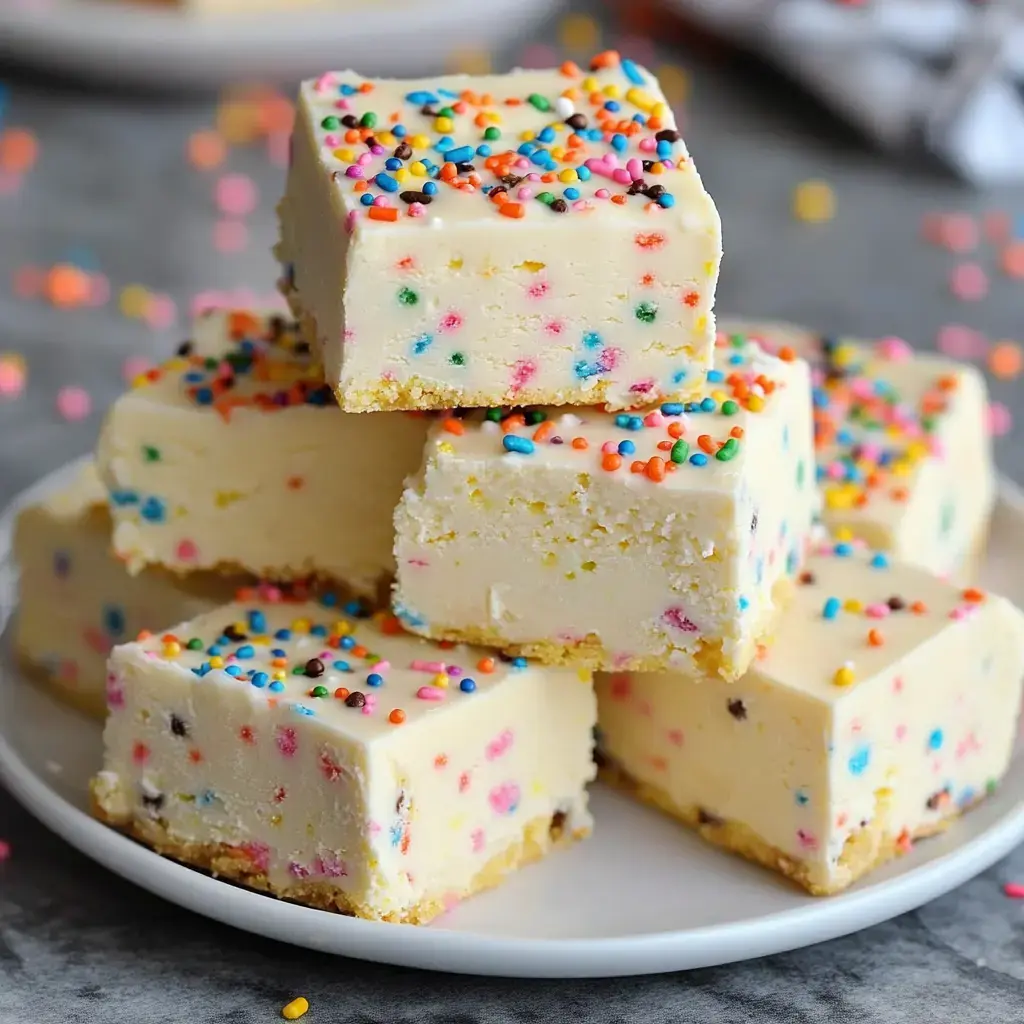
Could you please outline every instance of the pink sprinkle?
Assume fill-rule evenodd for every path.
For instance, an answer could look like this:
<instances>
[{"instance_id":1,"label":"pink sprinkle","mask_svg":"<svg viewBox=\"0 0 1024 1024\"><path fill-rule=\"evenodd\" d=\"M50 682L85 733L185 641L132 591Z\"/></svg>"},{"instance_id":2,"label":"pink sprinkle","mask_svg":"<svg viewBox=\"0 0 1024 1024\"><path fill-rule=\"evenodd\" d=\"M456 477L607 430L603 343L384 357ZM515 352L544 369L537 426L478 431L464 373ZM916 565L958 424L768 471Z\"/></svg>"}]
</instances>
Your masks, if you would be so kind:
<instances>
[{"instance_id":1,"label":"pink sprinkle","mask_svg":"<svg viewBox=\"0 0 1024 1024\"><path fill-rule=\"evenodd\" d=\"M588 203L584 200L581 199L574 202L572 208L577 211L582 211L586 210L590 208Z\"/></svg>"},{"instance_id":2,"label":"pink sprinkle","mask_svg":"<svg viewBox=\"0 0 1024 1024\"><path fill-rule=\"evenodd\" d=\"M1003 889L1005 895L1010 898L1015 899L1024 899L1024 883L1009 882L1004 884Z\"/></svg>"},{"instance_id":3,"label":"pink sprinkle","mask_svg":"<svg viewBox=\"0 0 1024 1024\"><path fill-rule=\"evenodd\" d=\"M600 188L595 193L596 198L604 200L609 198L611 194L608 189Z\"/></svg>"},{"instance_id":4,"label":"pink sprinkle","mask_svg":"<svg viewBox=\"0 0 1024 1024\"><path fill-rule=\"evenodd\" d=\"M192 562L198 557L198 548L194 541L188 539L184 539L177 544L176 552L176 556L179 561L186 562Z\"/></svg>"},{"instance_id":5,"label":"pink sprinkle","mask_svg":"<svg viewBox=\"0 0 1024 1024\"><path fill-rule=\"evenodd\" d=\"M647 415L644 419L645 426L650 427L657 427L662 425L664 421L663 415L660 411L656 410Z\"/></svg>"},{"instance_id":6,"label":"pink sprinkle","mask_svg":"<svg viewBox=\"0 0 1024 1024\"><path fill-rule=\"evenodd\" d=\"M959 253L971 251L977 247L979 240L979 231L977 223L969 214L955 213L942 218L938 228L938 243L951 251Z\"/></svg>"},{"instance_id":7,"label":"pink sprinkle","mask_svg":"<svg viewBox=\"0 0 1024 1024\"><path fill-rule=\"evenodd\" d=\"M963 301L978 301L987 294L989 286L988 277L980 265L973 263L963 263L954 268L950 277L949 285L951 293L957 298Z\"/></svg>"},{"instance_id":8,"label":"pink sprinkle","mask_svg":"<svg viewBox=\"0 0 1024 1024\"><path fill-rule=\"evenodd\" d=\"M529 172L525 177L526 180L534 183L540 181L541 177L539 173L533 172Z\"/></svg>"},{"instance_id":9,"label":"pink sprinkle","mask_svg":"<svg viewBox=\"0 0 1024 1024\"><path fill-rule=\"evenodd\" d=\"M904 362L910 360L913 353L911 348L907 342L895 337L888 337L877 341L876 348L879 355L886 360L894 362Z\"/></svg>"},{"instance_id":10,"label":"pink sprinkle","mask_svg":"<svg viewBox=\"0 0 1024 1024\"><path fill-rule=\"evenodd\" d=\"M217 182L215 188L215 201L220 212L228 216L243 217L253 212L258 203L258 192L256 184L251 178L243 174L233 173L223 175Z\"/></svg>"},{"instance_id":11,"label":"pink sprinkle","mask_svg":"<svg viewBox=\"0 0 1024 1024\"><path fill-rule=\"evenodd\" d=\"M426 207L422 204L418 202L414 202L409 205L407 212L408 216L415 217L421 217L425 215L426 211Z\"/></svg>"},{"instance_id":12,"label":"pink sprinkle","mask_svg":"<svg viewBox=\"0 0 1024 1024\"><path fill-rule=\"evenodd\" d=\"M56 406L58 414L67 422L75 422L83 420L90 414L92 407L91 397L83 388L76 386L67 386L59 390L56 399Z\"/></svg>"},{"instance_id":13,"label":"pink sprinkle","mask_svg":"<svg viewBox=\"0 0 1024 1024\"><path fill-rule=\"evenodd\" d=\"M521 187L517 192L517 199L522 200L528 200L533 197L534 193L533 188Z\"/></svg>"},{"instance_id":14,"label":"pink sprinkle","mask_svg":"<svg viewBox=\"0 0 1024 1024\"><path fill-rule=\"evenodd\" d=\"M213 245L216 250L223 253L240 251L245 248L248 243L248 229L244 222L226 219L215 222L213 229Z\"/></svg>"},{"instance_id":15,"label":"pink sprinkle","mask_svg":"<svg viewBox=\"0 0 1024 1024\"><path fill-rule=\"evenodd\" d=\"M619 168L612 171L611 174L612 179L618 183L629 185L632 181L629 172L622 168Z\"/></svg>"},{"instance_id":16,"label":"pink sprinkle","mask_svg":"<svg viewBox=\"0 0 1024 1024\"><path fill-rule=\"evenodd\" d=\"M429 661L417 659L412 661L410 666L412 670L427 672L434 674L440 673L445 671L445 663L440 661Z\"/></svg>"},{"instance_id":17,"label":"pink sprinkle","mask_svg":"<svg viewBox=\"0 0 1024 1024\"><path fill-rule=\"evenodd\" d=\"M23 360L17 356L5 354L0 354L0 398L13 398L21 394L25 387L27 376Z\"/></svg>"},{"instance_id":18,"label":"pink sprinkle","mask_svg":"<svg viewBox=\"0 0 1024 1024\"><path fill-rule=\"evenodd\" d=\"M351 105L350 100L346 97L341 97L336 100L334 105L336 109L347 111L351 110Z\"/></svg>"},{"instance_id":19,"label":"pink sprinkle","mask_svg":"<svg viewBox=\"0 0 1024 1024\"><path fill-rule=\"evenodd\" d=\"M346 176L350 178L360 178L364 177L364 173L360 165L350 165L346 170Z\"/></svg>"},{"instance_id":20,"label":"pink sprinkle","mask_svg":"<svg viewBox=\"0 0 1024 1024\"><path fill-rule=\"evenodd\" d=\"M335 84L335 76L333 72L328 72L319 76L316 80L314 86L314 90L318 92L323 92Z\"/></svg>"},{"instance_id":21,"label":"pink sprinkle","mask_svg":"<svg viewBox=\"0 0 1024 1024\"><path fill-rule=\"evenodd\" d=\"M990 435L996 437L1006 436L1012 428L1012 415L1007 407L1002 402L991 402L988 407L987 414L987 426Z\"/></svg>"},{"instance_id":22,"label":"pink sprinkle","mask_svg":"<svg viewBox=\"0 0 1024 1024\"><path fill-rule=\"evenodd\" d=\"M655 152L657 147L656 142L653 138L649 138L640 139L639 148L642 152Z\"/></svg>"},{"instance_id":23,"label":"pink sprinkle","mask_svg":"<svg viewBox=\"0 0 1024 1024\"><path fill-rule=\"evenodd\" d=\"M615 441L609 440L602 445L602 454L618 454L618 447Z\"/></svg>"},{"instance_id":24,"label":"pink sprinkle","mask_svg":"<svg viewBox=\"0 0 1024 1024\"><path fill-rule=\"evenodd\" d=\"M322 145L326 148L334 148L340 145L342 141L340 137L332 133L325 135L322 141Z\"/></svg>"},{"instance_id":25,"label":"pink sprinkle","mask_svg":"<svg viewBox=\"0 0 1024 1024\"><path fill-rule=\"evenodd\" d=\"M632 180L641 179L643 176L642 162L636 158L630 158L626 164L626 170Z\"/></svg>"},{"instance_id":26,"label":"pink sprinkle","mask_svg":"<svg viewBox=\"0 0 1024 1024\"><path fill-rule=\"evenodd\" d=\"M444 700L444 690L436 687L423 686L417 690L416 697L422 700L437 702Z\"/></svg>"},{"instance_id":27,"label":"pink sprinkle","mask_svg":"<svg viewBox=\"0 0 1024 1024\"><path fill-rule=\"evenodd\" d=\"M887 604L871 604L866 607L865 612L868 618L881 619L887 617L891 610Z\"/></svg>"},{"instance_id":28,"label":"pink sprinkle","mask_svg":"<svg viewBox=\"0 0 1024 1024\"><path fill-rule=\"evenodd\" d=\"M387 672L391 667L390 662L386 660L382 660L371 666L371 671L380 673Z\"/></svg>"},{"instance_id":29,"label":"pink sprinkle","mask_svg":"<svg viewBox=\"0 0 1024 1024\"><path fill-rule=\"evenodd\" d=\"M986 338L979 331L960 324L947 324L939 329L936 339L936 345L939 351L952 358L969 360L982 358L986 353L988 345Z\"/></svg>"},{"instance_id":30,"label":"pink sprinkle","mask_svg":"<svg viewBox=\"0 0 1024 1024\"><path fill-rule=\"evenodd\" d=\"M529 167L529 163L527 159L521 156L515 161L515 165L517 169L525 169Z\"/></svg>"},{"instance_id":31,"label":"pink sprinkle","mask_svg":"<svg viewBox=\"0 0 1024 1024\"><path fill-rule=\"evenodd\" d=\"M379 195L374 198L372 205L378 208L384 208L390 206L389 201L383 195Z\"/></svg>"}]
</instances>

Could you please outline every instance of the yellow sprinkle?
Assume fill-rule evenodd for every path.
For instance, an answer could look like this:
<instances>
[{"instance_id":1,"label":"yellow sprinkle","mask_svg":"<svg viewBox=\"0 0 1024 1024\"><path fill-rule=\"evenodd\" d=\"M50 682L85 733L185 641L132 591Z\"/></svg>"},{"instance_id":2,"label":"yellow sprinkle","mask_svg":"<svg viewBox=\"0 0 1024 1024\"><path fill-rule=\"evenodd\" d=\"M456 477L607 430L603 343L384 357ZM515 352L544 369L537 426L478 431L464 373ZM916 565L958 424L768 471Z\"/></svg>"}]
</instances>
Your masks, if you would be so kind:
<instances>
[{"instance_id":1,"label":"yellow sprinkle","mask_svg":"<svg viewBox=\"0 0 1024 1024\"><path fill-rule=\"evenodd\" d=\"M448 676L444 673L437 673L432 679L432 685L438 688L442 688L443 689L448 688L449 682Z\"/></svg>"},{"instance_id":2,"label":"yellow sprinkle","mask_svg":"<svg viewBox=\"0 0 1024 1024\"><path fill-rule=\"evenodd\" d=\"M854 614L861 612L863 609L863 602L854 598L849 598L843 604L843 609Z\"/></svg>"},{"instance_id":3,"label":"yellow sprinkle","mask_svg":"<svg viewBox=\"0 0 1024 1024\"><path fill-rule=\"evenodd\" d=\"M578 669L577 672L578 680L583 683L589 684L594 680L591 672L585 669Z\"/></svg>"},{"instance_id":4,"label":"yellow sprinkle","mask_svg":"<svg viewBox=\"0 0 1024 1024\"><path fill-rule=\"evenodd\" d=\"M446 133L446 134L454 130L454 123L452 119L448 117L438 116L434 122L434 129L439 132Z\"/></svg>"},{"instance_id":5,"label":"yellow sprinkle","mask_svg":"<svg viewBox=\"0 0 1024 1024\"><path fill-rule=\"evenodd\" d=\"M353 150L345 148L338 148L333 151L332 155L340 161L348 163L354 162L355 158L355 155Z\"/></svg>"},{"instance_id":6,"label":"yellow sprinkle","mask_svg":"<svg viewBox=\"0 0 1024 1024\"><path fill-rule=\"evenodd\" d=\"M417 149L428 148L430 144L430 139L428 136L421 134L417 134L406 140L412 148Z\"/></svg>"},{"instance_id":7,"label":"yellow sprinkle","mask_svg":"<svg viewBox=\"0 0 1024 1024\"><path fill-rule=\"evenodd\" d=\"M176 656L180 654L181 650L180 644L174 641L167 641L163 647L163 656L168 658Z\"/></svg>"},{"instance_id":8,"label":"yellow sprinkle","mask_svg":"<svg viewBox=\"0 0 1024 1024\"><path fill-rule=\"evenodd\" d=\"M445 441L437 444L437 449L440 453L448 455L453 454L455 449L451 443Z\"/></svg>"},{"instance_id":9,"label":"yellow sprinkle","mask_svg":"<svg viewBox=\"0 0 1024 1024\"><path fill-rule=\"evenodd\" d=\"M210 656L209 663L212 668L217 669L222 668L224 664L224 660L219 656Z\"/></svg>"},{"instance_id":10,"label":"yellow sprinkle","mask_svg":"<svg viewBox=\"0 0 1024 1024\"><path fill-rule=\"evenodd\" d=\"M377 141L386 146L395 144L397 140L391 131L386 131L375 134Z\"/></svg>"},{"instance_id":11,"label":"yellow sprinkle","mask_svg":"<svg viewBox=\"0 0 1024 1024\"><path fill-rule=\"evenodd\" d=\"M283 820L281 814L275 814L270 817L269 821L272 826L279 826Z\"/></svg>"},{"instance_id":12,"label":"yellow sprinkle","mask_svg":"<svg viewBox=\"0 0 1024 1024\"><path fill-rule=\"evenodd\" d=\"M456 257L449 260L448 267L451 270L460 270L463 266L463 259Z\"/></svg>"},{"instance_id":13,"label":"yellow sprinkle","mask_svg":"<svg viewBox=\"0 0 1024 1024\"><path fill-rule=\"evenodd\" d=\"M618 85L613 84L609 84L602 89L603 94L611 99L617 99L621 97L621 91Z\"/></svg>"},{"instance_id":14,"label":"yellow sprinkle","mask_svg":"<svg viewBox=\"0 0 1024 1024\"><path fill-rule=\"evenodd\" d=\"M597 91L598 87L598 80L593 76L587 76L582 83L582 89L587 93Z\"/></svg>"},{"instance_id":15,"label":"yellow sprinkle","mask_svg":"<svg viewBox=\"0 0 1024 1024\"><path fill-rule=\"evenodd\" d=\"M571 168L568 168L561 171L558 175L559 181L565 183L569 183L577 180L578 176L576 170Z\"/></svg>"},{"instance_id":16,"label":"yellow sprinkle","mask_svg":"<svg viewBox=\"0 0 1024 1024\"><path fill-rule=\"evenodd\" d=\"M291 629L296 632L308 633L312 624L308 618L300 618L295 620L291 624Z\"/></svg>"},{"instance_id":17,"label":"yellow sprinkle","mask_svg":"<svg viewBox=\"0 0 1024 1024\"><path fill-rule=\"evenodd\" d=\"M284 682L287 678L287 674L284 670L280 669L275 669L271 674L272 680L277 681Z\"/></svg>"},{"instance_id":18,"label":"yellow sprinkle","mask_svg":"<svg viewBox=\"0 0 1024 1024\"><path fill-rule=\"evenodd\" d=\"M845 687L850 685L855 681L854 673L851 667L845 665L836 671L833 677L833 684L840 687Z\"/></svg>"},{"instance_id":19,"label":"yellow sprinkle","mask_svg":"<svg viewBox=\"0 0 1024 1024\"><path fill-rule=\"evenodd\" d=\"M756 395L750 395L747 400L747 407L752 412L759 412L763 410L765 403L764 399L760 396Z\"/></svg>"},{"instance_id":20,"label":"yellow sprinkle","mask_svg":"<svg viewBox=\"0 0 1024 1024\"><path fill-rule=\"evenodd\" d=\"M626 92L626 100L646 113L652 113L658 105L660 101L656 101L649 93L637 87L633 87Z\"/></svg>"},{"instance_id":21,"label":"yellow sprinkle","mask_svg":"<svg viewBox=\"0 0 1024 1024\"><path fill-rule=\"evenodd\" d=\"M524 130L526 131L521 132L519 137L521 141L532 141L536 136L535 132L528 130Z\"/></svg>"},{"instance_id":22,"label":"yellow sprinkle","mask_svg":"<svg viewBox=\"0 0 1024 1024\"><path fill-rule=\"evenodd\" d=\"M271 639L269 635L261 634L261 635L250 637L249 642L254 645L268 645L271 643Z\"/></svg>"},{"instance_id":23,"label":"yellow sprinkle","mask_svg":"<svg viewBox=\"0 0 1024 1024\"><path fill-rule=\"evenodd\" d=\"M395 179L400 183L408 180L410 176L409 170L404 167L402 167L393 172Z\"/></svg>"},{"instance_id":24,"label":"yellow sprinkle","mask_svg":"<svg viewBox=\"0 0 1024 1024\"><path fill-rule=\"evenodd\" d=\"M553 159L557 161L564 161L568 159L565 149L560 146L553 146L550 151ZM575 178L571 179L563 179L566 180L575 180Z\"/></svg>"},{"instance_id":25,"label":"yellow sprinkle","mask_svg":"<svg viewBox=\"0 0 1024 1024\"><path fill-rule=\"evenodd\" d=\"M344 636L353 632L353 625L347 620L339 619L334 622L332 626L332 632L340 636Z\"/></svg>"},{"instance_id":26,"label":"yellow sprinkle","mask_svg":"<svg viewBox=\"0 0 1024 1024\"><path fill-rule=\"evenodd\" d=\"M834 539L840 543L852 541L854 537L852 530L848 527L843 526L838 528L834 531Z\"/></svg>"},{"instance_id":27,"label":"yellow sprinkle","mask_svg":"<svg viewBox=\"0 0 1024 1024\"><path fill-rule=\"evenodd\" d=\"M835 199L833 191L826 182L812 180L799 183L793 191L792 208L794 217L801 221L812 223L824 222L832 219L835 212Z\"/></svg>"},{"instance_id":28,"label":"yellow sprinkle","mask_svg":"<svg viewBox=\"0 0 1024 1024\"><path fill-rule=\"evenodd\" d=\"M297 997L282 1008L281 1015L286 1019L291 1020L295 1020L301 1017L308 1011L309 1007L308 1000L303 997Z\"/></svg>"}]
</instances>

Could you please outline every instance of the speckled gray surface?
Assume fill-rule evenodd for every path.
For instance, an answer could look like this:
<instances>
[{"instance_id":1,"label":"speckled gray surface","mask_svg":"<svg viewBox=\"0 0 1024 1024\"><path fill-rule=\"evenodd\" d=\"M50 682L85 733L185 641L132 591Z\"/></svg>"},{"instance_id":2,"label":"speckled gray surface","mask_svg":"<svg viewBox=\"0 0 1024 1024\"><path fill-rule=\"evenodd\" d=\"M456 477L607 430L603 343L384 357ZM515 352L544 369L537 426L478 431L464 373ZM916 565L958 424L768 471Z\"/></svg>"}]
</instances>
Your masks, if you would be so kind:
<instances>
[{"instance_id":1,"label":"speckled gray surface","mask_svg":"<svg viewBox=\"0 0 1024 1024\"><path fill-rule=\"evenodd\" d=\"M94 865L45 831L0 790L0 836L12 843L11 859L0 867L0 1021L251 1022L277 1020L280 1006L297 993L311 1000L310 1022L497 1024L508 1021L781 1022L945 1022L967 1024L1024 1020L1024 905L1002 896L1001 881L1024 878L1024 849L948 897L860 935L758 962L651 979L574 982L518 982L438 976L344 961L250 937L166 905ZM187 134L210 119L209 103L102 96L21 79L13 83L9 122L30 125L41 137L40 163L16 195L0 196L0 350L22 351L29 359L30 383L25 398L0 403L0 504L44 473L90 447L101 410L120 389L119 364L129 354L167 351L178 331L146 333L111 306L73 313L14 298L7 282L20 264L51 264L76 247L90 250L116 290L133 281L171 292L180 302L203 287L247 285L266 292L273 281L271 208L281 177L258 153L235 153L229 167L254 175L264 193L260 211L250 222L251 245L237 256L217 256L210 245L212 179L189 170L182 155ZM791 318L825 330L877 335L894 333L927 346L945 321L966 322L997 338L1021 333L1024 290L994 273L991 297L970 307L946 296L945 278L956 259L919 242L920 215L931 210L1024 209L1024 195L974 196L936 169L896 167L841 130L784 84L744 62L714 66L692 59L695 80L688 138L725 220L727 252L719 308L737 313ZM838 193L837 218L813 228L790 220L789 195L795 181L825 177ZM52 409L56 389L73 381L90 389L97 411L82 426L63 424ZM1000 465L1024 483L1024 449L1012 435L998 443ZM1000 383L994 396L1024 417L1024 384Z\"/></svg>"}]
</instances>

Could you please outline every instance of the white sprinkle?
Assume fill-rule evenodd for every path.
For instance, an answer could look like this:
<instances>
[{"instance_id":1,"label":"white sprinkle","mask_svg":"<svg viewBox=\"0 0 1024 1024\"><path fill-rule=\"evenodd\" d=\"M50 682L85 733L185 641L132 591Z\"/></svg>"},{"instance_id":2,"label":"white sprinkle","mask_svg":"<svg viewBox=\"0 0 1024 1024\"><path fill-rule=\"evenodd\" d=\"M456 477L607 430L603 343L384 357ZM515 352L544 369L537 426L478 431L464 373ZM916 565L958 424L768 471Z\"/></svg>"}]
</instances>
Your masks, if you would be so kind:
<instances>
[{"instance_id":1,"label":"white sprinkle","mask_svg":"<svg viewBox=\"0 0 1024 1024\"><path fill-rule=\"evenodd\" d=\"M555 109L561 119L565 120L575 112L575 107L572 101L566 97L558 97L555 102Z\"/></svg>"}]
</instances>

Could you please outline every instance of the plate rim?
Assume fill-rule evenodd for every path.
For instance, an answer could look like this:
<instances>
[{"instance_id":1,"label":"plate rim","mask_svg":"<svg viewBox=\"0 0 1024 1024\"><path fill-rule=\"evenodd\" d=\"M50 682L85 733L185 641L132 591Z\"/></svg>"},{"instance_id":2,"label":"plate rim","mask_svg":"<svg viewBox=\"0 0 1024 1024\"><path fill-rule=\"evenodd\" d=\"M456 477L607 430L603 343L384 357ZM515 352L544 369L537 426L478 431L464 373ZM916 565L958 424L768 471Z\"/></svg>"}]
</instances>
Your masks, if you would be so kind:
<instances>
[{"instance_id":1,"label":"plate rim","mask_svg":"<svg viewBox=\"0 0 1024 1024\"><path fill-rule=\"evenodd\" d=\"M547 978L625 977L698 969L789 951L850 934L910 911L964 883L1003 857L1024 838L1024 794L986 830L911 871L875 885L765 915L755 921L736 921L681 930L595 938L554 939L506 937L360 920L285 902L217 879L163 857L96 820L66 800L23 761L0 727L0 781L25 809L43 825L103 867L163 899L208 918L269 938L318 951L393 965L480 976ZM17 495L0 514L0 567L10 561L13 522L20 509L44 496L89 459L88 454L53 471ZM1024 520L1024 491L1006 477L999 476L999 501ZM0 673L0 687L12 685L6 673ZM0 634L6 618L0 613Z\"/></svg>"}]
</instances>

